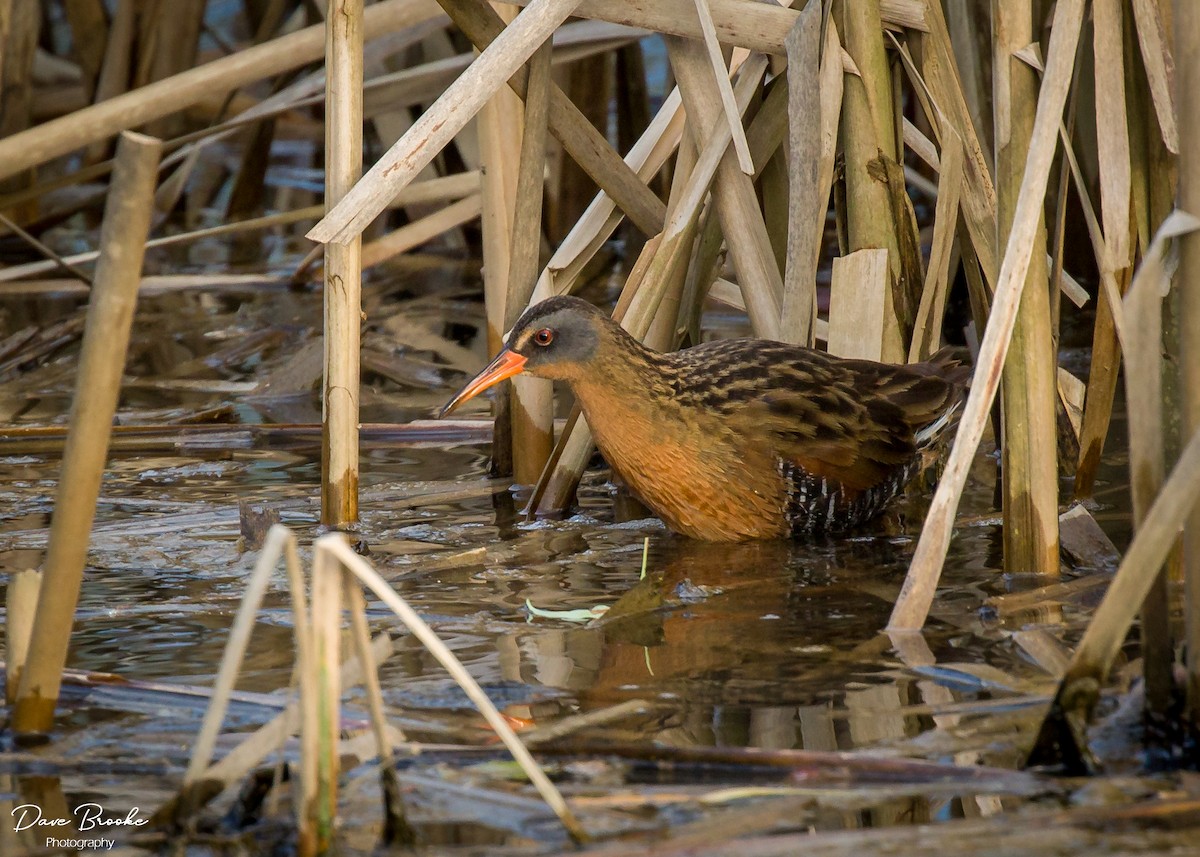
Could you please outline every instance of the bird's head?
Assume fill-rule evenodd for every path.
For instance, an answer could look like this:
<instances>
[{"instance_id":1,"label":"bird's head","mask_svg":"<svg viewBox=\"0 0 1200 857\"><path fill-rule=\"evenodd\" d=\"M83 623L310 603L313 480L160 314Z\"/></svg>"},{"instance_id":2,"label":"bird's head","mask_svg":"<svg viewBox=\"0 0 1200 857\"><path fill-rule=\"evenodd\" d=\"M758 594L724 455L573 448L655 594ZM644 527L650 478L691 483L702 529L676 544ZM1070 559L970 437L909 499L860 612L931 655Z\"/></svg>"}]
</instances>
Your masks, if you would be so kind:
<instances>
[{"instance_id":1,"label":"bird's head","mask_svg":"<svg viewBox=\"0 0 1200 857\"><path fill-rule=\"evenodd\" d=\"M569 381L583 376L596 356L607 329L613 326L607 316L594 306L578 298L567 296L560 296L547 299L527 309L505 338L506 345L488 365L459 392L440 412L439 417L444 417L464 402L502 381L522 373L544 378Z\"/></svg>"}]
</instances>

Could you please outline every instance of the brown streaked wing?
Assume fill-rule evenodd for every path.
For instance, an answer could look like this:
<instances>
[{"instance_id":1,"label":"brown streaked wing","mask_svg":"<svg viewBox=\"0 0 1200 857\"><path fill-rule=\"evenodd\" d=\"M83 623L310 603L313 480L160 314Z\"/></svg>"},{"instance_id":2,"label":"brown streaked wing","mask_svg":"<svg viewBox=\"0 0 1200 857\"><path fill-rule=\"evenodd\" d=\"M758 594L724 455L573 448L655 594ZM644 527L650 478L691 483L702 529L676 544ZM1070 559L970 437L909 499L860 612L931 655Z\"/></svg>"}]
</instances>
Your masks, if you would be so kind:
<instances>
[{"instance_id":1,"label":"brown streaked wing","mask_svg":"<svg viewBox=\"0 0 1200 857\"><path fill-rule=\"evenodd\" d=\"M904 366L835 358L825 353L779 343L745 340L722 340L669 355L679 369L677 394L710 413L720 414L731 430L753 435L765 432L776 457L840 485L852 493L862 491L892 477L916 457L914 437L919 429L937 419L960 396L959 378L947 381L938 376L947 372L969 375L969 370L958 366L957 352L939 353L937 362Z\"/></svg>"},{"instance_id":2,"label":"brown streaked wing","mask_svg":"<svg viewBox=\"0 0 1200 857\"><path fill-rule=\"evenodd\" d=\"M885 400L869 394L856 397L845 394L830 398L819 404L802 392L776 392L763 399L754 416L759 425L767 428L777 457L802 468L807 472L844 487L848 497L883 482L913 459L916 452L910 432L895 430L902 417L900 410Z\"/></svg>"}]
</instances>

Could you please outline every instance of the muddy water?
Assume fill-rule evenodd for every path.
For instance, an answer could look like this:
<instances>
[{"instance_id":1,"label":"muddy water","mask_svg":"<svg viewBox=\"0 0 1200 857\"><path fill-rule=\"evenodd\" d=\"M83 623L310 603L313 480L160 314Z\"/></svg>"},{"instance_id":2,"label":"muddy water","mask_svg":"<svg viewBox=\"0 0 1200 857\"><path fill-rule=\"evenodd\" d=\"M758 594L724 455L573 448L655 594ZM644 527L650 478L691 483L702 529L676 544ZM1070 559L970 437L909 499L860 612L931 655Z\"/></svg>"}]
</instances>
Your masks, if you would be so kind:
<instances>
[{"instance_id":1,"label":"muddy water","mask_svg":"<svg viewBox=\"0 0 1200 857\"><path fill-rule=\"evenodd\" d=\"M506 713L538 725L634 699L647 703L643 713L583 734L580 741L817 750L882 749L951 761L966 751L970 760L1012 765L1020 754L1013 724L1028 723L1026 696L1046 691L1049 681L1006 632L1039 617L998 620L984 607L987 596L1037 584L1000 573L999 527L990 516L994 459L983 451L960 514L968 517L953 542L927 643L929 663L907 663L881 634L913 550L925 497L906 498L877 528L854 538L811 544L784 542L712 547L676 537L630 508L599 469L587 474L577 514L565 521L526 523L510 486L487 478L487 445L441 447L392 445L363 447L361 539L376 566L429 621ZM306 543L316 534L319 456L312 446L261 443L116 454L104 482L69 666L171 685L209 685L255 554L239 550L238 501L275 507ZM145 300L137 325L121 423L163 423L221 407L226 421L306 421L320 413L314 392L277 397L242 388L291 364L312 338L320 296L279 291L266 296L175 296ZM69 806L102 792L118 811L137 805L147 816L178 780L201 708L163 697L155 704L69 685L64 695L59 745L46 753L77 762L104 760L106 774L65 772L60 784ZM381 675L386 700L413 738L446 743L481 743L488 739L461 692L410 638L402 634ZM9 446L0 450L0 561L7 572L38 564L57 476L57 457ZM415 816L429 840L539 849L562 838L544 818L466 811L472 801L438 801L415 787ZM368 372L363 421L425 418L463 379L434 350L401 347L405 379ZM266 693L289 685L292 667L290 613L281 573L268 594L238 688ZM15 425L61 423L67 407L75 351L71 347L9 379ZM468 336L479 309L462 300L383 286L367 293L377 325L398 314L482 351ZM982 810L961 796L953 805L880 800L808 824L828 828ZM371 787L360 770L347 788L347 847L368 847L378 825ZM0 772L0 800L29 796L33 763L13 759ZM528 615L527 603L545 611L615 606L606 619L588 626ZM371 605L374 627L401 632L384 608ZM236 350L260 325L279 334ZM694 817L694 808L658 816L656 826ZM1114 532L1125 527L1122 512L1100 510ZM252 725L268 715L251 707L234 718ZM1073 643L1080 623L1072 620L1054 633ZM998 714L1005 698L1013 701L1008 721ZM958 713L979 705L979 720Z\"/></svg>"}]
</instances>

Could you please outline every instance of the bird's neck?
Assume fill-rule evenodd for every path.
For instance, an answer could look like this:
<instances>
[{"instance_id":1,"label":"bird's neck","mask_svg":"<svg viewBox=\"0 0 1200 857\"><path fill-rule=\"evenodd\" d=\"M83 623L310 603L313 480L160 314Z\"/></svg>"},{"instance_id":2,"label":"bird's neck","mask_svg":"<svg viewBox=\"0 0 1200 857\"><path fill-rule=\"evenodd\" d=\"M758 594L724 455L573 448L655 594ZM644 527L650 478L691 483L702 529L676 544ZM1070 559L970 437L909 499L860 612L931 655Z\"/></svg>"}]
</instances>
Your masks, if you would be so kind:
<instances>
[{"instance_id":1,"label":"bird's neck","mask_svg":"<svg viewBox=\"0 0 1200 857\"><path fill-rule=\"evenodd\" d=\"M568 380L572 390L592 422L596 416L610 411L615 414L626 413L632 409L660 407L674 397L674 385L671 380L670 357L643 345L623 330L613 329L606 332L606 340L583 370Z\"/></svg>"},{"instance_id":2,"label":"bird's neck","mask_svg":"<svg viewBox=\"0 0 1200 857\"><path fill-rule=\"evenodd\" d=\"M639 496L653 499L668 489L655 481L664 475L663 462L667 460L687 460L691 457L670 446L669 441L680 439L673 428L681 424L675 372L670 357L651 350L622 333L620 341L607 343L588 364L587 371L571 379L569 383L591 431L594 442L609 464L625 484ZM655 506L659 514L667 514L663 508Z\"/></svg>"}]
</instances>

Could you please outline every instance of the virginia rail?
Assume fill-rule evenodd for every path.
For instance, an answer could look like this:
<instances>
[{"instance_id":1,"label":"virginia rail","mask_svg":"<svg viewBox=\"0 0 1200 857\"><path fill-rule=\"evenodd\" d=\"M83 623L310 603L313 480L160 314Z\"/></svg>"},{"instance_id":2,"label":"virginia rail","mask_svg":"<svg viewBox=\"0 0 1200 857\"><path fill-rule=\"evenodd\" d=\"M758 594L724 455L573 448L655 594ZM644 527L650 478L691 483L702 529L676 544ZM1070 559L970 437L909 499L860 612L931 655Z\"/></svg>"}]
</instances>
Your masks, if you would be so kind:
<instances>
[{"instance_id":1,"label":"virginia rail","mask_svg":"<svg viewBox=\"0 0 1200 857\"><path fill-rule=\"evenodd\" d=\"M593 305L573 297L552 297L526 310L506 338L506 347L443 408L441 417L490 386L523 372L569 383L602 454L628 487L674 531L705 541L737 541L847 531L876 516L936 452L938 436L954 422L971 372L956 349L942 349L927 362L900 366L840 358L806 348L772 341L747 339L713 341L672 353L660 353L643 346Z\"/></svg>"}]
</instances>

